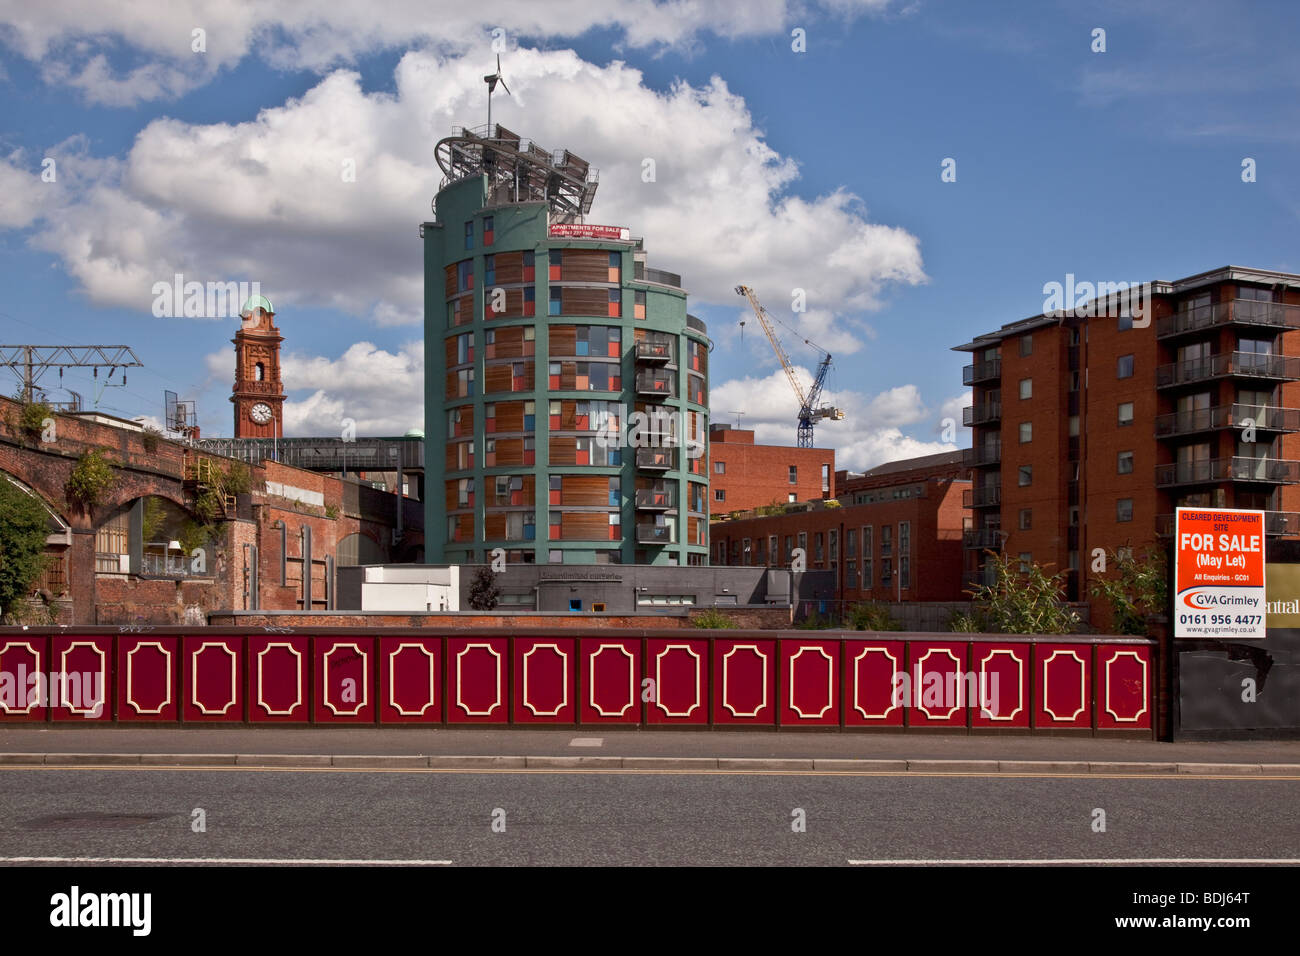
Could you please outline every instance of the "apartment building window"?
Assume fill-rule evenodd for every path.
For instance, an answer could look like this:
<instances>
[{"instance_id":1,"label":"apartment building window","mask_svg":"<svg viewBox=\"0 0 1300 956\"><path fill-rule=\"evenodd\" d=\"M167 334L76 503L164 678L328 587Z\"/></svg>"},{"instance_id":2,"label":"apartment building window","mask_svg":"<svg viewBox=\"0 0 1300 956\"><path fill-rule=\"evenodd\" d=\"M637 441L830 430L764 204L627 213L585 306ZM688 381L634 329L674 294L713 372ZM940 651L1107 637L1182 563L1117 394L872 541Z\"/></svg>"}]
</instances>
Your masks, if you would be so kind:
<instances>
[{"instance_id":1,"label":"apartment building window","mask_svg":"<svg viewBox=\"0 0 1300 956\"><path fill-rule=\"evenodd\" d=\"M806 561L807 553L807 532L800 532L798 535L798 548L803 551Z\"/></svg>"},{"instance_id":2,"label":"apartment building window","mask_svg":"<svg viewBox=\"0 0 1300 956\"><path fill-rule=\"evenodd\" d=\"M1030 530L1032 526L1032 509L1020 509L1018 513L1018 526L1019 530Z\"/></svg>"},{"instance_id":3,"label":"apartment building window","mask_svg":"<svg viewBox=\"0 0 1300 956\"><path fill-rule=\"evenodd\" d=\"M1025 334L1019 338L1019 355L1024 358L1033 354L1033 347L1032 334Z\"/></svg>"},{"instance_id":4,"label":"apartment building window","mask_svg":"<svg viewBox=\"0 0 1300 956\"><path fill-rule=\"evenodd\" d=\"M1032 398L1032 378L1026 378L1019 381L1019 399L1026 400Z\"/></svg>"},{"instance_id":5,"label":"apartment building window","mask_svg":"<svg viewBox=\"0 0 1300 956\"><path fill-rule=\"evenodd\" d=\"M1123 451L1118 453L1117 460L1117 474L1129 474L1133 473L1134 467L1134 453L1131 451Z\"/></svg>"},{"instance_id":6,"label":"apartment building window","mask_svg":"<svg viewBox=\"0 0 1300 956\"><path fill-rule=\"evenodd\" d=\"M778 542L777 535L770 535L768 541L769 547L768 556L768 564L775 565L779 563Z\"/></svg>"},{"instance_id":7,"label":"apartment building window","mask_svg":"<svg viewBox=\"0 0 1300 956\"><path fill-rule=\"evenodd\" d=\"M846 530L845 547L846 558L856 558L857 554L857 530L851 528Z\"/></svg>"},{"instance_id":8,"label":"apartment building window","mask_svg":"<svg viewBox=\"0 0 1300 956\"><path fill-rule=\"evenodd\" d=\"M792 561L792 553L794 540L792 536L788 535L784 539L784 562L788 563Z\"/></svg>"},{"instance_id":9,"label":"apartment building window","mask_svg":"<svg viewBox=\"0 0 1300 956\"><path fill-rule=\"evenodd\" d=\"M1021 552L1019 555L1019 569L1021 573L1029 573L1032 566L1032 552Z\"/></svg>"},{"instance_id":10,"label":"apartment building window","mask_svg":"<svg viewBox=\"0 0 1300 956\"><path fill-rule=\"evenodd\" d=\"M881 575L880 582L882 587L889 587L892 582L892 576L893 572L891 559L882 557L881 566Z\"/></svg>"},{"instance_id":11,"label":"apartment building window","mask_svg":"<svg viewBox=\"0 0 1300 956\"><path fill-rule=\"evenodd\" d=\"M474 243L474 226L473 221L467 221L464 225L464 248L472 251Z\"/></svg>"},{"instance_id":12,"label":"apartment building window","mask_svg":"<svg viewBox=\"0 0 1300 956\"><path fill-rule=\"evenodd\" d=\"M1134 403L1131 402L1119 403L1118 410L1118 426L1125 426L1132 425L1134 420Z\"/></svg>"},{"instance_id":13,"label":"apartment building window","mask_svg":"<svg viewBox=\"0 0 1300 956\"><path fill-rule=\"evenodd\" d=\"M1073 371L1069 373L1069 391L1075 392L1080 390L1080 371Z\"/></svg>"},{"instance_id":14,"label":"apartment building window","mask_svg":"<svg viewBox=\"0 0 1300 956\"><path fill-rule=\"evenodd\" d=\"M873 526L865 526L861 529L862 543L862 588L871 589L873 578Z\"/></svg>"},{"instance_id":15,"label":"apartment building window","mask_svg":"<svg viewBox=\"0 0 1300 956\"><path fill-rule=\"evenodd\" d=\"M747 565L751 564L751 539L745 536L742 541L743 564Z\"/></svg>"},{"instance_id":16,"label":"apartment building window","mask_svg":"<svg viewBox=\"0 0 1300 956\"><path fill-rule=\"evenodd\" d=\"M1117 361L1117 379L1131 378L1134 374L1134 355L1130 354L1119 357Z\"/></svg>"},{"instance_id":17,"label":"apartment building window","mask_svg":"<svg viewBox=\"0 0 1300 956\"><path fill-rule=\"evenodd\" d=\"M1019 424L1019 443L1028 443L1032 441L1032 422L1023 422Z\"/></svg>"},{"instance_id":18,"label":"apartment building window","mask_svg":"<svg viewBox=\"0 0 1300 956\"><path fill-rule=\"evenodd\" d=\"M714 490L714 500L718 502L725 502L725 489L718 488Z\"/></svg>"},{"instance_id":19,"label":"apartment building window","mask_svg":"<svg viewBox=\"0 0 1300 956\"><path fill-rule=\"evenodd\" d=\"M824 554L824 535L819 532L814 534L814 560L819 563L823 560Z\"/></svg>"},{"instance_id":20,"label":"apartment building window","mask_svg":"<svg viewBox=\"0 0 1300 956\"><path fill-rule=\"evenodd\" d=\"M494 216L485 216L483 219L483 237L485 246L490 246L494 244Z\"/></svg>"},{"instance_id":21,"label":"apartment building window","mask_svg":"<svg viewBox=\"0 0 1300 956\"><path fill-rule=\"evenodd\" d=\"M1133 499L1129 498L1117 499L1117 511L1116 518L1117 522L1130 522L1133 518Z\"/></svg>"},{"instance_id":22,"label":"apartment building window","mask_svg":"<svg viewBox=\"0 0 1300 956\"><path fill-rule=\"evenodd\" d=\"M881 534L881 545L880 549L882 558L888 556L892 556L892 525L882 525Z\"/></svg>"},{"instance_id":23,"label":"apartment building window","mask_svg":"<svg viewBox=\"0 0 1300 956\"><path fill-rule=\"evenodd\" d=\"M910 588L910 522L900 522L898 526L898 554L899 588Z\"/></svg>"},{"instance_id":24,"label":"apartment building window","mask_svg":"<svg viewBox=\"0 0 1300 956\"><path fill-rule=\"evenodd\" d=\"M1080 416L1076 415L1071 415L1068 420L1068 437L1078 437L1080 432Z\"/></svg>"},{"instance_id":25,"label":"apartment building window","mask_svg":"<svg viewBox=\"0 0 1300 956\"><path fill-rule=\"evenodd\" d=\"M722 461L714 461L714 474L726 474L726 464Z\"/></svg>"},{"instance_id":26,"label":"apartment building window","mask_svg":"<svg viewBox=\"0 0 1300 956\"><path fill-rule=\"evenodd\" d=\"M1024 487L1032 485L1032 465L1024 465L1019 467L1018 472L1018 487Z\"/></svg>"},{"instance_id":27,"label":"apartment building window","mask_svg":"<svg viewBox=\"0 0 1300 956\"><path fill-rule=\"evenodd\" d=\"M904 554L900 554L899 563L900 589L906 589L910 588L910 558Z\"/></svg>"},{"instance_id":28,"label":"apartment building window","mask_svg":"<svg viewBox=\"0 0 1300 956\"><path fill-rule=\"evenodd\" d=\"M1122 311L1118 318L1118 330L1123 331L1132 329L1133 325L1133 317L1130 307L1125 307Z\"/></svg>"},{"instance_id":29,"label":"apartment building window","mask_svg":"<svg viewBox=\"0 0 1300 956\"><path fill-rule=\"evenodd\" d=\"M787 503L796 503L796 494L792 492L788 494Z\"/></svg>"},{"instance_id":30,"label":"apartment building window","mask_svg":"<svg viewBox=\"0 0 1300 956\"><path fill-rule=\"evenodd\" d=\"M797 484L797 466L791 465L788 470L788 482L791 484Z\"/></svg>"},{"instance_id":31,"label":"apartment building window","mask_svg":"<svg viewBox=\"0 0 1300 956\"><path fill-rule=\"evenodd\" d=\"M821 467L821 481L823 493L828 493L830 490L830 465L827 463L823 463Z\"/></svg>"},{"instance_id":32,"label":"apartment building window","mask_svg":"<svg viewBox=\"0 0 1300 956\"><path fill-rule=\"evenodd\" d=\"M829 559L833 564L838 561L839 554L838 539L838 529L833 529L828 532L828 547Z\"/></svg>"}]
</instances>

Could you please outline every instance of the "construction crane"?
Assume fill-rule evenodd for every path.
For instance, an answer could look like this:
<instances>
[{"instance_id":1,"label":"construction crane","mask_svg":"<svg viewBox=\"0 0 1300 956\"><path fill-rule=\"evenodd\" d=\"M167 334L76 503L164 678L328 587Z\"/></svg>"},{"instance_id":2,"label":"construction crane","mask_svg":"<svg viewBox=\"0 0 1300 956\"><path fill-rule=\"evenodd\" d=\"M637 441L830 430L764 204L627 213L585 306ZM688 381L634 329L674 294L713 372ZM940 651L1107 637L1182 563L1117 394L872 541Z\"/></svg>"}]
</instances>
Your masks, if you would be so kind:
<instances>
[{"instance_id":1,"label":"construction crane","mask_svg":"<svg viewBox=\"0 0 1300 956\"><path fill-rule=\"evenodd\" d=\"M774 319L768 314L750 287L739 285L734 291L747 298L782 366L799 402L797 445L801 448L814 448L814 423L823 419L842 420L845 412L828 404L818 404L832 360L831 354L806 338L805 343L823 354L811 388L806 394L791 363L773 328Z\"/></svg>"}]
</instances>

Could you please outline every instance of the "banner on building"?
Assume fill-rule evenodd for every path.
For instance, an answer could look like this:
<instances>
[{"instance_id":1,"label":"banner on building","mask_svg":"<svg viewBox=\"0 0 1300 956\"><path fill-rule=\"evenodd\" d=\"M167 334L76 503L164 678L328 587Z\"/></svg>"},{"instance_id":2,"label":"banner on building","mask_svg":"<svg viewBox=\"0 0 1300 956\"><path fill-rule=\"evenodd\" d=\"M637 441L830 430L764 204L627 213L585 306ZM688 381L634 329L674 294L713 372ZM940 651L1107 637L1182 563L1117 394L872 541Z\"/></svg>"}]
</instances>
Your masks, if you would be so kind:
<instances>
[{"instance_id":1,"label":"banner on building","mask_svg":"<svg viewBox=\"0 0 1300 956\"><path fill-rule=\"evenodd\" d=\"M1177 508L1175 525L1174 602L1174 638L1226 639L1263 639L1266 635L1266 600L1264 511L1220 509Z\"/></svg>"},{"instance_id":2,"label":"banner on building","mask_svg":"<svg viewBox=\"0 0 1300 956\"><path fill-rule=\"evenodd\" d=\"M599 240L617 240L630 241L630 230L625 227L602 225L576 224L550 224L549 229L549 237L556 238L588 239Z\"/></svg>"}]
</instances>

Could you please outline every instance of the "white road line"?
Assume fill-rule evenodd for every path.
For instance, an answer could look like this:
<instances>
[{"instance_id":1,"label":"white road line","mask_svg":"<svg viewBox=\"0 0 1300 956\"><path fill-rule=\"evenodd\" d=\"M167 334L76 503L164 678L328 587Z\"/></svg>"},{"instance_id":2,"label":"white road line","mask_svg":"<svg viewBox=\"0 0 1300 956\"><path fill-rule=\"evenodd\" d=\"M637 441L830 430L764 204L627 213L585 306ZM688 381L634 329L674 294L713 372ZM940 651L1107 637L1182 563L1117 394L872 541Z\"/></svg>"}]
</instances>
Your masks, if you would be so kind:
<instances>
[{"instance_id":1,"label":"white road line","mask_svg":"<svg viewBox=\"0 0 1300 956\"><path fill-rule=\"evenodd\" d=\"M853 859L846 861L851 865L876 866L939 865L965 866L970 865L1002 865L1023 866L1046 865L1095 865L1099 864L1120 865L1164 864L1255 864L1300 865L1300 859L1278 858L1076 858L1070 859Z\"/></svg>"},{"instance_id":2,"label":"white road line","mask_svg":"<svg viewBox=\"0 0 1300 956\"><path fill-rule=\"evenodd\" d=\"M155 857L143 858L101 857L0 857L0 863L45 863L68 864L99 863L128 864L205 864L291 866L319 865L354 866L444 866L453 864L451 860L384 859L281 859L259 858L171 858Z\"/></svg>"},{"instance_id":3,"label":"white road line","mask_svg":"<svg viewBox=\"0 0 1300 956\"><path fill-rule=\"evenodd\" d=\"M603 738L599 737L574 737L569 744L570 747L603 747Z\"/></svg>"}]
</instances>

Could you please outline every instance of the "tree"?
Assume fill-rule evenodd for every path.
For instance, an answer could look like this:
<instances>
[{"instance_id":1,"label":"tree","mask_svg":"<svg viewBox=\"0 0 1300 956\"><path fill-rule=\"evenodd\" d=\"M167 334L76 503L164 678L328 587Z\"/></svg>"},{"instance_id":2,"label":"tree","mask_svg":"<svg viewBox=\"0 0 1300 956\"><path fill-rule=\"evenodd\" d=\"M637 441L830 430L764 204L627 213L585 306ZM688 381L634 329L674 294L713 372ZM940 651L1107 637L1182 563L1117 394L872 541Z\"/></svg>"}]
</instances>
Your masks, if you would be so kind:
<instances>
[{"instance_id":1,"label":"tree","mask_svg":"<svg viewBox=\"0 0 1300 956\"><path fill-rule=\"evenodd\" d=\"M11 612L12 605L26 596L44 568L46 559L44 552L48 529L48 516L44 507L33 495L27 493L5 478L0 477L0 611Z\"/></svg>"},{"instance_id":2,"label":"tree","mask_svg":"<svg viewBox=\"0 0 1300 956\"><path fill-rule=\"evenodd\" d=\"M1090 588L1092 594L1107 601L1111 606L1113 627L1116 633L1130 635L1144 635L1146 631L1146 619L1149 615L1165 613L1167 597L1167 572L1165 555L1161 549L1149 547L1136 557L1130 547L1107 553L1107 562L1113 573L1105 577L1093 578Z\"/></svg>"},{"instance_id":3,"label":"tree","mask_svg":"<svg viewBox=\"0 0 1300 956\"><path fill-rule=\"evenodd\" d=\"M500 591L494 572L487 566L480 566L469 588L468 601L471 609L479 611L489 611L497 608Z\"/></svg>"},{"instance_id":4,"label":"tree","mask_svg":"<svg viewBox=\"0 0 1300 956\"><path fill-rule=\"evenodd\" d=\"M1064 605L1063 573L1049 574L1035 562L1023 566L1019 558L989 552L988 560L996 570L993 584L980 584L970 593L976 606L975 615L993 632L1023 634L1064 634L1073 632L1081 622L1076 613Z\"/></svg>"}]
</instances>

